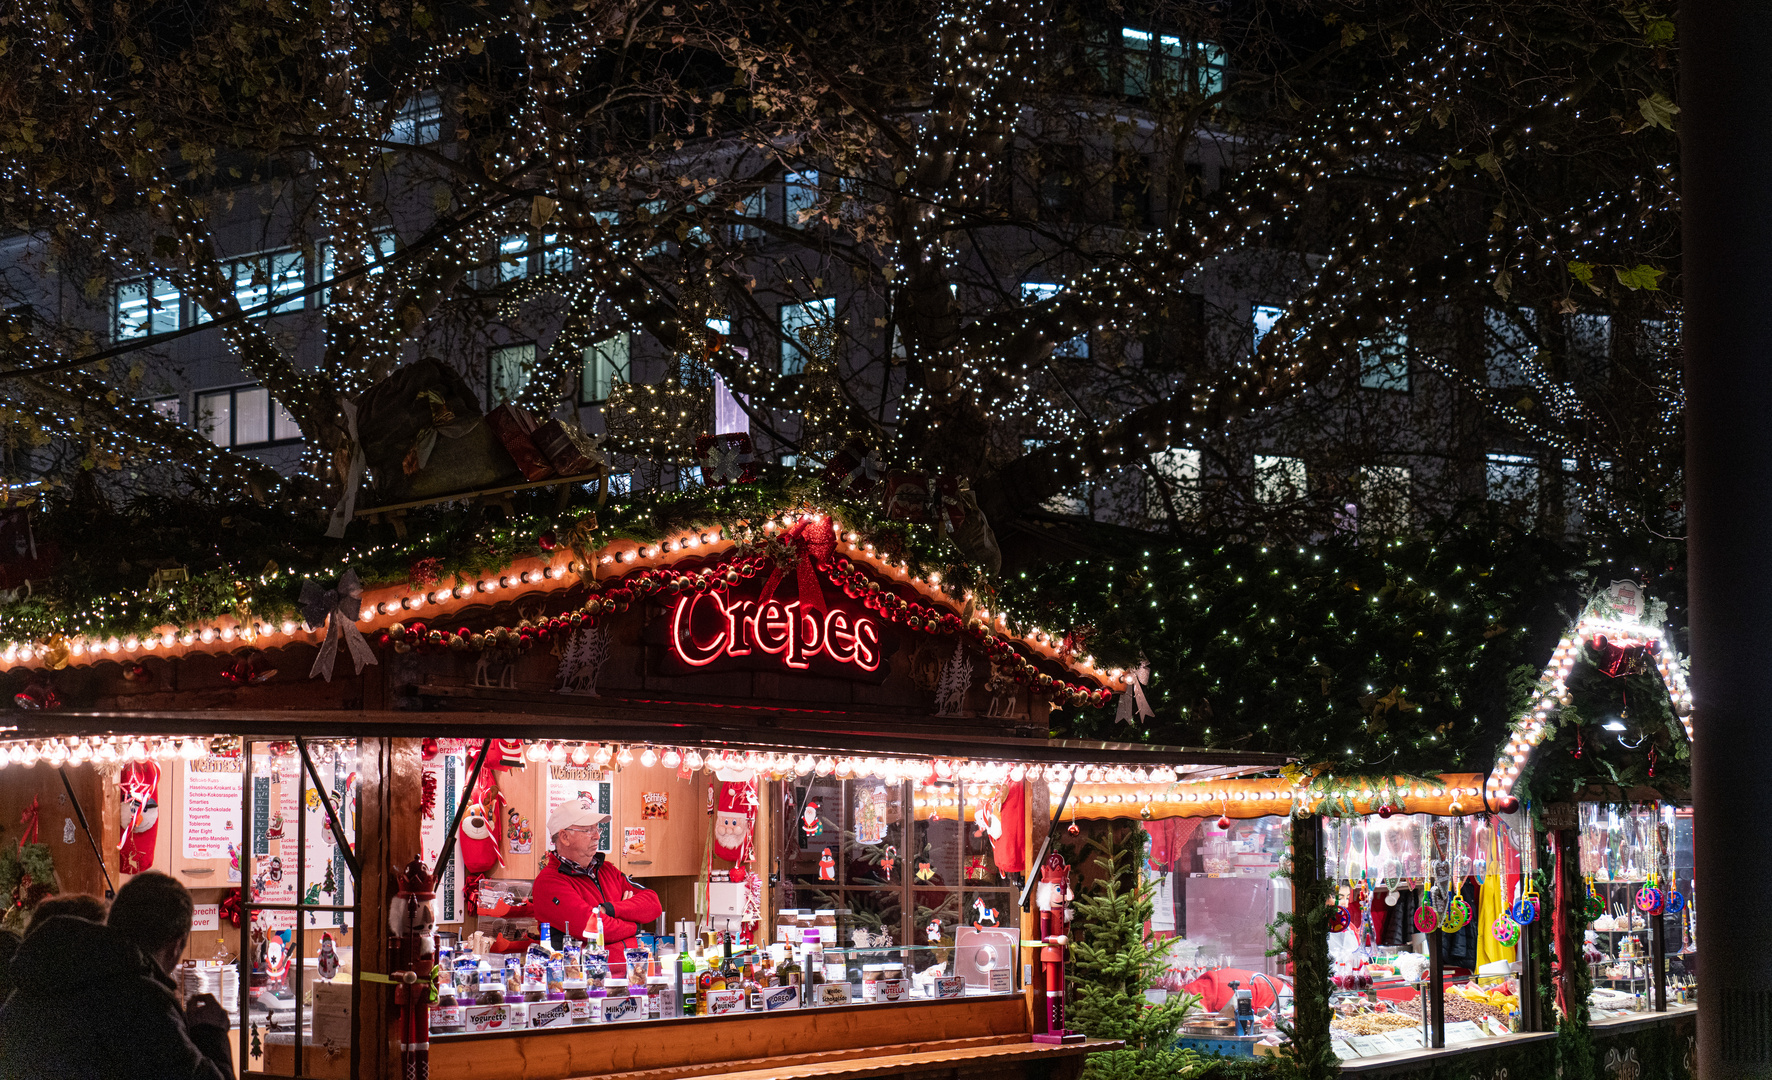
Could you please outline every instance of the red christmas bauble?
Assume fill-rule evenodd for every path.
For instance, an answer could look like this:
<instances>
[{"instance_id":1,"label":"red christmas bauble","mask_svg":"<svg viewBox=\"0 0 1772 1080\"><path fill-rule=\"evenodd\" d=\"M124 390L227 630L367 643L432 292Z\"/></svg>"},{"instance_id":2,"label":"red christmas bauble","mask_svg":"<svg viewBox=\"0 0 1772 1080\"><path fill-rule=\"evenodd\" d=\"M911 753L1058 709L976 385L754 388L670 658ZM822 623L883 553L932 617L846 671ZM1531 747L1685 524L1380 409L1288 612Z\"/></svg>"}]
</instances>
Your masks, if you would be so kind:
<instances>
[{"instance_id":1,"label":"red christmas bauble","mask_svg":"<svg viewBox=\"0 0 1772 1080\"><path fill-rule=\"evenodd\" d=\"M1222 831L1227 831L1231 828L1232 823L1228 816L1221 816L1217 822L1218 828Z\"/></svg>"}]
</instances>

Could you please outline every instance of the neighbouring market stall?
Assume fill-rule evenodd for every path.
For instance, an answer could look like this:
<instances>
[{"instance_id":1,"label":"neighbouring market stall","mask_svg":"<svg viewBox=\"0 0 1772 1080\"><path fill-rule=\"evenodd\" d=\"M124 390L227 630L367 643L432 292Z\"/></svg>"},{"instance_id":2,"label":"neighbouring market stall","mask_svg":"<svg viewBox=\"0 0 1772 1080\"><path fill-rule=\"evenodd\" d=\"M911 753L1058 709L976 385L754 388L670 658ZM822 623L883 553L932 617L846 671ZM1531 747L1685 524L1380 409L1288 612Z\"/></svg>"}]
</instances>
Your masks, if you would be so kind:
<instances>
[{"instance_id":1,"label":"neighbouring market stall","mask_svg":"<svg viewBox=\"0 0 1772 1080\"><path fill-rule=\"evenodd\" d=\"M381 1077L423 1059L431 1075L479 1078L770 1069L848 1058L862 1071L889 1056L906 1071L1073 1072L1101 1041L1035 1040L1049 1025L1048 978L1062 1002L1062 950L1045 943L1065 889L1035 889L1051 820L1081 771L1168 799L1182 782L1274 770L1277 756L1042 739L1050 703L1108 706L1126 689L1125 672L1100 669L1054 634L1018 626L937 573L917 572L816 507L804 506L632 538L552 544L489 572L362 587L346 565L306 576L300 617L233 614L136 635L70 636L6 648L9 688L20 705L0 773L0 821L25 821L66 886L98 891L122 874L160 868L191 886L201 906L182 985L216 993L230 1009L243 1074ZM582 801L603 860L657 895L659 911L617 955L590 925L563 930L527 889L548 858L550 812Z\"/></svg>"},{"instance_id":2,"label":"neighbouring market stall","mask_svg":"<svg viewBox=\"0 0 1772 1080\"><path fill-rule=\"evenodd\" d=\"M1130 785L1083 784L1076 791L1074 816L1141 821L1149 833L1154 935L1174 935L1170 989L1202 994L1202 1014L1183 1026L1183 1044L1228 1055L1322 1051L1344 1074L1380 1077L1551 1075L1561 1066L1598 1075L1689 1075L1697 961L1690 816L1678 778L1690 735L1690 696L1681 666L1637 585L1620 581L1595 598L1555 650L1490 773L1352 776L1289 767L1282 779L1242 778L1179 786L1156 799ZM1271 957L1276 929L1293 945L1288 955ZM1295 1024L1299 1043L1286 1045L1275 1028Z\"/></svg>"}]
</instances>

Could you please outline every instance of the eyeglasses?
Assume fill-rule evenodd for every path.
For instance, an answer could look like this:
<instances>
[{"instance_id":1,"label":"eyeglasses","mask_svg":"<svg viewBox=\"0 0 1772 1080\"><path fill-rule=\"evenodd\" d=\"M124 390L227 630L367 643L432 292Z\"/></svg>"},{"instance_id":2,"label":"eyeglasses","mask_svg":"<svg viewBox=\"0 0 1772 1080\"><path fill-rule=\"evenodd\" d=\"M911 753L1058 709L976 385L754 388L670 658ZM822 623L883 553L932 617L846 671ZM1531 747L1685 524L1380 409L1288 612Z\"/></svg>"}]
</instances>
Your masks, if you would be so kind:
<instances>
[{"instance_id":1,"label":"eyeglasses","mask_svg":"<svg viewBox=\"0 0 1772 1080\"><path fill-rule=\"evenodd\" d=\"M574 833L589 834L598 831L598 826L577 825L564 828L559 831L563 833L570 832Z\"/></svg>"}]
</instances>

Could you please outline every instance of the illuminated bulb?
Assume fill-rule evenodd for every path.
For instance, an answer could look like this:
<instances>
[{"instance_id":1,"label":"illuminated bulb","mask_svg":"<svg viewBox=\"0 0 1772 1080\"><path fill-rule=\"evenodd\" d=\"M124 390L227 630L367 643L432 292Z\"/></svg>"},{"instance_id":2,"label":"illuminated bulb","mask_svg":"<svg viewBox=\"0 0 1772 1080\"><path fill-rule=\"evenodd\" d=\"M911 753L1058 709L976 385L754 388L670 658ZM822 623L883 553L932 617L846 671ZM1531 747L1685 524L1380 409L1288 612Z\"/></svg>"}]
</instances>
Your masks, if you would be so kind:
<instances>
[{"instance_id":1,"label":"illuminated bulb","mask_svg":"<svg viewBox=\"0 0 1772 1080\"><path fill-rule=\"evenodd\" d=\"M840 778L847 779L853 776L854 772L854 763L852 758L846 757L839 761L836 767L836 775Z\"/></svg>"},{"instance_id":2,"label":"illuminated bulb","mask_svg":"<svg viewBox=\"0 0 1772 1080\"><path fill-rule=\"evenodd\" d=\"M573 764L582 767L590 761L590 751L587 745L581 743L575 744L570 754L570 758Z\"/></svg>"},{"instance_id":3,"label":"illuminated bulb","mask_svg":"<svg viewBox=\"0 0 1772 1080\"><path fill-rule=\"evenodd\" d=\"M829 776L835 771L836 765L835 761L828 755L819 759L817 763L816 770L817 774L821 776Z\"/></svg>"},{"instance_id":4,"label":"illuminated bulb","mask_svg":"<svg viewBox=\"0 0 1772 1080\"><path fill-rule=\"evenodd\" d=\"M634 761L634 756L630 748L624 745L615 759L619 765L625 766L630 764Z\"/></svg>"},{"instance_id":5,"label":"illuminated bulb","mask_svg":"<svg viewBox=\"0 0 1772 1080\"><path fill-rule=\"evenodd\" d=\"M812 773L816 767L816 763L814 759L811 755L804 755L795 762L794 771L799 775L803 776Z\"/></svg>"},{"instance_id":6,"label":"illuminated bulb","mask_svg":"<svg viewBox=\"0 0 1772 1080\"><path fill-rule=\"evenodd\" d=\"M653 748L649 746L642 751L640 758L640 764L644 767L650 768L656 765L659 759L657 754Z\"/></svg>"},{"instance_id":7,"label":"illuminated bulb","mask_svg":"<svg viewBox=\"0 0 1772 1080\"><path fill-rule=\"evenodd\" d=\"M683 760L682 754L676 748L668 748L662 755L661 761L664 766L669 769L675 770L682 764Z\"/></svg>"},{"instance_id":8,"label":"illuminated bulb","mask_svg":"<svg viewBox=\"0 0 1772 1080\"><path fill-rule=\"evenodd\" d=\"M566 759L566 751L564 745L558 742L553 742L549 747L547 751L547 759L549 763L557 765L565 763Z\"/></svg>"},{"instance_id":9,"label":"illuminated bulb","mask_svg":"<svg viewBox=\"0 0 1772 1080\"><path fill-rule=\"evenodd\" d=\"M1025 766L1020 763L1016 763L1009 768L1008 777L1011 782L1019 783L1023 781L1026 776L1027 771Z\"/></svg>"},{"instance_id":10,"label":"illuminated bulb","mask_svg":"<svg viewBox=\"0 0 1772 1080\"><path fill-rule=\"evenodd\" d=\"M27 766L34 765L37 761L39 756L37 748L35 744L26 743L22 749L19 759L20 763Z\"/></svg>"},{"instance_id":11,"label":"illuminated bulb","mask_svg":"<svg viewBox=\"0 0 1772 1080\"><path fill-rule=\"evenodd\" d=\"M532 742L525 748L524 755L529 762L539 763L547 758L547 748L539 742Z\"/></svg>"},{"instance_id":12,"label":"illuminated bulb","mask_svg":"<svg viewBox=\"0 0 1772 1080\"><path fill-rule=\"evenodd\" d=\"M599 745L593 754L593 762L599 766L605 766L609 764L613 757L613 751L611 747L607 745Z\"/></svg>"},{"instance_id":13,"label":"illuminated bulb","mask_svg":"<svg viewBox=\"0 0 1772 1080\"><path fill-rule=\"evenodd\" d=\"M704 763L702 755L695 749L690 749L684 759L684 762L692 771L701 769Z\"/></svg>"},{"instance_id":14,"label":"illuminated bulb","mask_svg":"<svg viewBox=\"0 0 1772 1080\"><path fill-rule=\"evenodd\" d=\"M77 764L89 762L92 758L92 749L84 742L80 742L73 747L70 757L73 762Z\"/></svg>"},{"instance_id":15,"label":"illuminated bulb","mask_svg":"<svg viewBox=\"0 0 1772 1080\"><path fill-rule=\"evenodd\" d=\"M147 755L147 748L141 740L135 740L130 743L127 749L127 756L130 761L135 762L140 762L146 759Z\"/></svg>"},{"instance_id":16,"label":"illuminated bulb","mask_svg":"<svg viewBox=\"0 0 1772 1080\"><path fill-rule=\"evenodd\" d=\"M282 632L286 635L292 635L296 630L297 624L293 621L286 621L282 625Z\"/></svg>"}]
</instances>

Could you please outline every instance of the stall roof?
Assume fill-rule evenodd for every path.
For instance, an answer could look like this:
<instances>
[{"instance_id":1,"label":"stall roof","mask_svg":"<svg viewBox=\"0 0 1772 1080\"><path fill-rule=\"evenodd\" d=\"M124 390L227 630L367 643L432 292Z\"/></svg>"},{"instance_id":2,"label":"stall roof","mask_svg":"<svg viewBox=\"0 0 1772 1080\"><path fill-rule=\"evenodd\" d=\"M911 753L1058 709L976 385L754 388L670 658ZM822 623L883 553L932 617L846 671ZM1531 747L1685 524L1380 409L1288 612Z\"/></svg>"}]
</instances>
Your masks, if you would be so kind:
<instances>
[{"instance_id":1,"label":"stall roof","mask_svg":"<svg viewBox=\"0 0 1772 1080\"><path fill-rule=\"evenodd\" d=\"M983 760L1045 765L1082 765L1174 769L1178 779L1193 781L1249 775L1276 770L1290 761L1285 755L1118 742L961 734L933 729L939 718L904 724L893 730L865 715L773 708L715 707L698 703L629 700L609 705L573 702L570 711L271 711L267 710L65 711L19 717L20 725L0 731L0 739L47 739L92 736L180 736L220 734L250 736L516 738L581 743L758 751Z\"/></svg>"}]
</instances>

